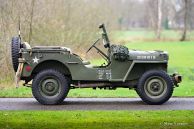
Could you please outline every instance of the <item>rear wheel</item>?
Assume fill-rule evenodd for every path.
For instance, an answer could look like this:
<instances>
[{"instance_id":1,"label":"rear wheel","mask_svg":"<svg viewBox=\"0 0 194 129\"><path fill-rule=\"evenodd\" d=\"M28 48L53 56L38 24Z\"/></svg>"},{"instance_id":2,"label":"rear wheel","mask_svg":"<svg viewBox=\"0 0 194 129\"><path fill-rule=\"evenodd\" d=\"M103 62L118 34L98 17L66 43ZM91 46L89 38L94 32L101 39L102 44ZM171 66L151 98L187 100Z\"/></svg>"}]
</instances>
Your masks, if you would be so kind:
<instances>
[{"instance_id":1,"label":"rear wheel","mask_svg":"<svg viewBox=\"0 0 194 129\"><path fill-rule=\"evenodd\" d=\"M172 95L173 91L173 83L171 78L167 73L163 71L159 71L153 70L154 71L149 71L144 74L143 75L140 79L136 90L138 95L139 95L144 102L151 105L155 105L162 104L169 100L169 99Z\"/></svg>"},{"instance_id":2,"label":"rear wheel","mask_svg":"<svg viewBox=\"0 0 194 129\"><path fill-rule=\"evenodd\" d=\"M36 75L37 76L33 79L32 88L32 93L33 95L39 103L46 105L50 105L59 104L64 100L67 95L69 91L69 85L68 80L64 75L57 71L51 69L49 70L45 70Z\"/></svg>"}]
</instances>

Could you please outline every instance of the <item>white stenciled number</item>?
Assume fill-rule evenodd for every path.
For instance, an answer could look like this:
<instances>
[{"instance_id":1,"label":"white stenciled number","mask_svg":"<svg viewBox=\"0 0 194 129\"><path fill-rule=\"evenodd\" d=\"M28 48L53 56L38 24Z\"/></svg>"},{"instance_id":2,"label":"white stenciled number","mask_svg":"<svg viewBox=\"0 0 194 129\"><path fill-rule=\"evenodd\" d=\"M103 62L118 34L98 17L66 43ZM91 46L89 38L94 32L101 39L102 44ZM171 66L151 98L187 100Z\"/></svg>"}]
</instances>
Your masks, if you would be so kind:
<instances>
[{"instance_id":1,"label":"white stenciled number","mask_svg":"<svg viewBox=\"0 0 194 129\"><path fill-rule=\"evenodd\" d=\"M107 80L112 79L112 75L111 70L99 70L97 71L98 73L98 79L102 80L104 78L109 79Z\"/></svg>"},{"instance_id":2,"label":"white stenciled number","mask_svg":"<svg viewBox=\"0 0 194 129\"><path fill-rule=\"evenodd\" d=\"M106 70L106 79L112 79L112 75L111 70Z\"/></svg>"},{"instance_id":3,"label":"white stenciled number","mask_svg":"<svg viewBox=\"0 0 194 129\"><path fill-rule=\"evenodd\" d=\"M101 79L99 80L103 79L104 71L105 70L98 70L98 79Z\"/></svg>"}]
</instances>

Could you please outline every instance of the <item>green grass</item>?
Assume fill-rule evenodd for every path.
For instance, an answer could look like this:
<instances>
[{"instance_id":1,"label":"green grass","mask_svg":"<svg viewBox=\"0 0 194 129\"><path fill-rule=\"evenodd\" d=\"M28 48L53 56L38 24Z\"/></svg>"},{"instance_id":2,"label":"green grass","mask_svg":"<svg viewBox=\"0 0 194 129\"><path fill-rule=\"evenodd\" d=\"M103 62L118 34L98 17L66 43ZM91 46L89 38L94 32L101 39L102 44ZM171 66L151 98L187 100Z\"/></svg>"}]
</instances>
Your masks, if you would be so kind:
<instances>
[{"instance_id":1,"label":"green grass","mask_svg":"<svg viewBox=\"0 0 194 129\"><path fill-rule=\"evenodd\" d=\"M150 40L154 40L156 39L156 35L154 31L150 30L134 29L127 31L120 31L112 32L110 35L112 40L115 41L121 42L134 41L138 41L136 40L140 41L145 40L143 41ZM167 30L163 30L161 34L161 40L167 41L172 40L174 41L178 41L181 37L182 32L181 31ZM187 39L192 40L194 39L193 36L194 35L194 31L189 31L187 34Z\"/></svg>"},{"instance_id":2,"label":"green grass","mask_svg":"<svg viewBox=\"0 0 194 129\"><path fill-rule=\"evenodd\" d=\"M0 111L0 128L5 129L62 129L78 129L76 128L83 129L120 129L118 128L127 129L137 129L141 128L142 129L156 128L183 129L192 129L194 125L194 111Z\"/></svg>"},{"instance_id":3,"label":"green grass","mask_svg":"<svg viewBox=\"0 0 194 129\"><path fill-rule=\"evenodd\" d=\"M68 95L68 97L98 97L96 98L101 97L137 97L137 95L135 91L131 90L130 91L127 89L118 89L114 91L108 90L104 90L96 89L98 90L88 89L73 89L72 91L71 89ZM21 87L19 89L13 88L8 88L2 89L0 93L0 97L6 98L8 97L12 97L16 98L21 97L32 97L31 88Z\"/></svg>"}]
</instances>

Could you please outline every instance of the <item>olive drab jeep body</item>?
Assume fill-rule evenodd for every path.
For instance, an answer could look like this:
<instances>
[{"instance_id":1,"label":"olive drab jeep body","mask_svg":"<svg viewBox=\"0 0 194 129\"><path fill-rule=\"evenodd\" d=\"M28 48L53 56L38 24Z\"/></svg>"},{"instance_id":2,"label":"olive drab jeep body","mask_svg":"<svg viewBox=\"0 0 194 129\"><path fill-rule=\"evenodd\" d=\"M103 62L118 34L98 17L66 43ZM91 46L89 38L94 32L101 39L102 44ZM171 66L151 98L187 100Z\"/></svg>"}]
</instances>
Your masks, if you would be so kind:
<instances>
[{"instance_id":1,"label":"olive drab jeep body","mask_svg":"<svg viewBox=\"0 0 194 129\"><path fill-rule=\"evenodd\" d=\"M16 84L21 80L25 81L24 86L28 86L32 88L33 96L42 104L59 104L65 99L70 89L83 88L91 88L95 89L97 88L114 90L112 89L123 88L134 89L146 104L161 104L167 101L172 95L174 89L181 81L181 76L177 74L169 75L167 73L168 62L169 56L167 52L161 51L146 51L130 50L126 47L121 45L111 45L104 24L103 24L98 28L102 29L102 38L104 47L108 49L106 54L95 45L101 40L99 39L88 49L87 53L94 47L100 55L107 61L106 65L94 66L88 61L84 61L80 56L73 53L69 48L57 46L39 46L31 47L27 42L21 42L21 37L12 37L12 60L14 69L16 73ZM32 85L28 83L32 81Z\"/></svg>"}]
</instances>

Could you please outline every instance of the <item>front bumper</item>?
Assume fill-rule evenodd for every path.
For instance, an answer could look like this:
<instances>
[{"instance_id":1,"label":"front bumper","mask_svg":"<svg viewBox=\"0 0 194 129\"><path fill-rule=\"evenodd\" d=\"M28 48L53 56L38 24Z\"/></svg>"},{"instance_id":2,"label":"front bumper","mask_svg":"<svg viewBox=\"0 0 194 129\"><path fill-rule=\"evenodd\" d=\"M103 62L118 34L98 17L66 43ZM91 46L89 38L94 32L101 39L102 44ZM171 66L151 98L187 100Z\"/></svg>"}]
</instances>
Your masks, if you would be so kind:
<instances>
[{"instance_id":1,"label":"front bumper","mask_svg":"<svg viewBox=\"0 0 194 129\"><path fill-rule=\"evenodd\" d=\"M182 76L176 73L175 73L172 75L171 76L174 84L176 87L180 86L178 84L182 82Z\"/></svg>"}]
</instances>

